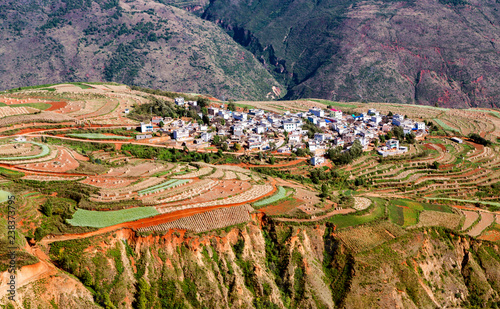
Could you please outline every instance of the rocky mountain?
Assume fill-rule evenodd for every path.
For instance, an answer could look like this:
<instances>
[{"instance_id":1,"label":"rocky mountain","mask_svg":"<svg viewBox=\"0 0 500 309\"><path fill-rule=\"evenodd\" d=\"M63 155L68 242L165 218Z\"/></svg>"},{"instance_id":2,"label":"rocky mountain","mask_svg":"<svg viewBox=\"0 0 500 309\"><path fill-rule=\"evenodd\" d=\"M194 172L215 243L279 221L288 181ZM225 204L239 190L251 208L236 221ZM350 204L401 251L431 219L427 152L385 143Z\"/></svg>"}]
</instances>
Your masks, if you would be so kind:
<instances>
[{"instance_id":1,"label":"rocky mountain","mask_svg":"<svg viewBox=\"0 0 500 309\"><path fill-rule=\"evenodd\" d=\"M252 54L233 41L224 31L212 23L201 19L181 8L153 1L83 0L38 0L16 1L0 0L0 83L2 90L15 87L71 81L112 81L173 91L209 94L220 97L257 99L282 95L280 85L260 64ZM180 6L186 9L195 10L201 6Z\"/></svg>"},{"instance_id":2,"label":"rocky mountain","mask_svg":"<svg viewBox=\"0 0 500 309\"><path fill-rule=\"evenodd\" d=\"M49 255L57 267L75 276L51 274L49 282L66 280L65 285L46 287L41 279L23 287L19 294L19 303L28 303L32 308L53 303L65 308L83 306L94 307L89 301L93 292L95 304L109 308L352 308L395 308L494 307L499 305L500 280L500 251L496 245L463 237L443 228L422 228L408 231L404 234L371 249L359 252L346 245L332 225L298 226L288 225L269 219L261 214L254 214L251 222L234 227L200 234L172 230L162 235L139 235L127 229L88 238L63 241L50 244ZM395 233L400 227L384 225L388 234ZM361 240L360 230L354 228L351 236ZM36 269L43 260L29 269Z\"/></svg>"},{"instance_id":3,"label":"rocky mountain","mask_svg":"<svg viewBox=\"0 0 500 309\"><path fill-rule=\"evenodd\" d=\"M496 0L405 0L360 1L274 0L261 1L249 0L212 0L202 16L220 25L238 42L254 53L272 74L289 89L288 98L316 97L335 100L412 103L460 108L473 106L498 107L500 79L499 71L500 51L498 43L500 39L500 3Z\"/></svg>"}]
</instances>

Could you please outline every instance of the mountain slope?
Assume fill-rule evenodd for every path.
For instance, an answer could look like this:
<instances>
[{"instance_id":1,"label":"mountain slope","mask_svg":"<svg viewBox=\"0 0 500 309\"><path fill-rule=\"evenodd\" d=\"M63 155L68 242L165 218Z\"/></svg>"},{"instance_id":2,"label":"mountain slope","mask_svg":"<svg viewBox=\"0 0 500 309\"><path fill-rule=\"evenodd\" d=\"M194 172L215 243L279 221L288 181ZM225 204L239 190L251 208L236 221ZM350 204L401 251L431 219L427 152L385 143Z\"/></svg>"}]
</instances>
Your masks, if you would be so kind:
<instances>
[{"instance_id":1,"label":"mountain slope","mask_svg":"<svg viewBox=\"0 0 500 309\"><path fill-rule=\"evenodd\" d=\"M138 235L130 230L121 230L87 239L57 242L50 244L50 255L55 265L76 276L94 293L95 303L112 308L367 308L423 308L494 307L500 303L500 253L496 245L458 236L452 231L441 228L427 228L408 230L402 235L365 251L357 252L345 245L344 238L346 232L352 233L351 238L366 242L355 228L337 233L331 224L311 226L289 226L255 213L251 222L234 227L202 234L195 234L171 230L164 235ZM19 297L33 306L48 305L44 289L27 289ZM395 232L402 229L388 223L374 223L367 228L380 225ZM69 303L80 296L75 294L66 296ZM33 284L44 286L42 281Z\"/></svg>"},{"instance_id":2,"label":"mountain slope","mask_svg":"<svg viewBox=\"0 0 500 309\"><path fill-rule=\"evenodd\" d=\"M265 98L267 94L274 96L273 87L282 88L250 53L237 44L218 27L181 9L151 1L82 0L78 1L61 0L12 2L0 0L0 39L3 43L0 49L0 80L4 89L21 86L72 81L112 81L184 92L207 93L227 98L250 99Z\"/></svg>"},{"instance_id":3,"label":"mountain slope","mask_svg":"<svg viewBox=\"0 0 500 309\"><path fill-rule=\"evenodd\" d=\"M448 107L466 107L471 106L498 107L500 79L498 64L500 60L500 50L498 44L500 37L500 2L493 0L482 1L476 0L349 1L271 0L260 2L249 0L213 0L202 17L221 25L238 42L254 53L276 78L289 86L288 98L315 97L353 101L415 103Z\"/></svg>"}]
</instances>

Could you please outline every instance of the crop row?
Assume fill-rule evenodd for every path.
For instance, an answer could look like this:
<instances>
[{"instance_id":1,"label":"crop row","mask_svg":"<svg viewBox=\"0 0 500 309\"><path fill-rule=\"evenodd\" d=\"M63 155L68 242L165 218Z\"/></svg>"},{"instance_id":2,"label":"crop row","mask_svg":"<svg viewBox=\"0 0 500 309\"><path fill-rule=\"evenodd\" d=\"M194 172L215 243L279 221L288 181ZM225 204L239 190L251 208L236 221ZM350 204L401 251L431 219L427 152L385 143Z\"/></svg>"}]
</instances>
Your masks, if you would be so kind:
<instances>
[{"instance_id":1,"label":"crop row","mask_svg":"<svg viewBox=\"0 0 500 309\"><path fill-rule=\"evenodd\" d=\"M186 179L171 179L166 182L146 189L138 191L139 196L140 195L149 194L159 192L170 188L179 186L188 182L190 181Z\"/></svg>"}]
</instances>

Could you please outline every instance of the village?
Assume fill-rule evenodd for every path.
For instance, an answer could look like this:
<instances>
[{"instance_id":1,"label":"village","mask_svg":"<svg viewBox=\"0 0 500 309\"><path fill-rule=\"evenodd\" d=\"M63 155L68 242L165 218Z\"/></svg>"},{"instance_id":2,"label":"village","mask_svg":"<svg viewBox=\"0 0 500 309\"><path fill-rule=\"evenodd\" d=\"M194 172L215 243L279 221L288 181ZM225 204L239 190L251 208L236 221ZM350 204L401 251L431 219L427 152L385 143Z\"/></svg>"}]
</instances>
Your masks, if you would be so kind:
<instances>
[{"instance_id":1,"label":"village","mask_svg":"<svg viewBox=\"0 0 500 309\"><path fill-rule=\"evenodd\" d=\"M141 122L139 129L142 134L136 135L137 140L148 140L152 143L164 142L168 145L184 146L190 149L201 149L215 146L225 151L232 149L238 152L247 153L266 151L275 151L279 154L311 155L311 165L319 165L325 163L325 155L329 149L340 147L347 152L356 140L365 151L375 149L383 157L406 153L408 148L400 145L397 138L388 138L396 126L403 136L410 135L412 139L422 139L427 133L425 123L413 120L399 114L384 115L374 109L370 109L364 114L346 114L339 110L331 107L323 109L316 107L311 108L306 112L293 113L286 111L282 114L265 111L261 109L246 109L242 111L230 110L226 104L215 106L210 106L198 114L201 120L164 118L159 116L153 116L150 123ZM175 104L186 109L196 109L197 101L186 101L180 97L175 99ZM164 136L156 139L153 134Z\"/></svg>"}]
</instances>

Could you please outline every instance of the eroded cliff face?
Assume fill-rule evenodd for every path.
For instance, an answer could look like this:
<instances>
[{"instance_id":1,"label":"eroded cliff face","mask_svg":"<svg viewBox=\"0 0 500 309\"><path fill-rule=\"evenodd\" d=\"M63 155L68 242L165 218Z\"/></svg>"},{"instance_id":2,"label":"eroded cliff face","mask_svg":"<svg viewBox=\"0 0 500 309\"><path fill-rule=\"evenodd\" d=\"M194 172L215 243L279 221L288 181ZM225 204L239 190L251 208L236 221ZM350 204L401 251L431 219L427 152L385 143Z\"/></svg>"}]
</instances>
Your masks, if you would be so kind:
<instances>
[{"instance_id":1,"label":"eroded cliff face","mask_svg":"<svg viewBox=\"0 0 500 309\"><path fill-rule=\"evenodd\" d=\"M93 293L95 304L111 308L333 308L339 307L356 308L415 308L460 307L479 304L496 305L500 288L500 254L497 246L464 238L444 229L429 229L413 230L402 236L365 252L354 254L345 247L332 226L287 226L254 213L252 222L224 230L195 235L184 231L170 231L164 235L139 236L132 230L122 230L89 239L56 242L51 245L50 256L56 266L74 275ZM66 302L83 297L76 293L57 298L39 300L36 287L51 288L56 294L68 288L64 282L38 280L28 285L33 305Z\"/></svg>"}]
</instances>

